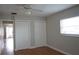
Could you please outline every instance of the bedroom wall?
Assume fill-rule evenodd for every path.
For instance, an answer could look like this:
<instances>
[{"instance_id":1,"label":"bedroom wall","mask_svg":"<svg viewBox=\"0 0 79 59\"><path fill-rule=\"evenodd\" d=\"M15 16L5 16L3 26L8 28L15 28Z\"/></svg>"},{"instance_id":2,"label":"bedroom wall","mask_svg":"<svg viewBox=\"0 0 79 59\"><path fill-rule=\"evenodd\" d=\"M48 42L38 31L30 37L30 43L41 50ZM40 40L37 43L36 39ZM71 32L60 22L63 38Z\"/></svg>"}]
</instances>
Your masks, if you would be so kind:
<instances>
[{"instance_id":1,"label":"bedroom wall","mask_svg":"<svg viewBox=\"0 0 79 59\"><path fill-rule=\"evenodd\" d=\"M74 7L63 11L55 14L48 17L47 18L47 41L48 45L49 45L63 51L71 54L79 54L79 37L65 36L60 34L60 20L67 18L74 17L75 16L79 16L79 5Z\"/></svg>"}]
</instances>

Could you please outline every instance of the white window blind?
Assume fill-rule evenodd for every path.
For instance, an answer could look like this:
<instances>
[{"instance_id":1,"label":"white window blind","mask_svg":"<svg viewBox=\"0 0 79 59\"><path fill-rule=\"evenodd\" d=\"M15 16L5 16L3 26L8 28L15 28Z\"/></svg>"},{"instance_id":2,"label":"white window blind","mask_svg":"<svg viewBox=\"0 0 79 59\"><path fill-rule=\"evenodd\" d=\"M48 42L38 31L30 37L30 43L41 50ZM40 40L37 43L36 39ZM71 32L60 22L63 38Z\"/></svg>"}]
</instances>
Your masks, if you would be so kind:
<instances>
[{"instance_id":1,"label":"white window blind","mask_svg":"<svg viewBox=\"0 0 79 59\"><path fill-rule=\"evenodd\" d=\"M61 34L70 34L79 35L79 16L75 17L74 17L66 19L60 20L60 30Z\"/></svg>"}]
</instances>

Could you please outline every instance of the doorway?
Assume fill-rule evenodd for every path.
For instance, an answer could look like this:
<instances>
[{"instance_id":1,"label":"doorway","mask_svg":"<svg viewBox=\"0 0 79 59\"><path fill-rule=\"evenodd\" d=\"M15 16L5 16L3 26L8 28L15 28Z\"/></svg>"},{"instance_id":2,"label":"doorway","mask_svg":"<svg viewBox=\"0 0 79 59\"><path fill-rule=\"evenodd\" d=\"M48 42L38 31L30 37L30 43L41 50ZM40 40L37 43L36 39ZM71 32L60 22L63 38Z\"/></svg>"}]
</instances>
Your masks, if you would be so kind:
<instances>
[{"instance_id":1,"label":"doorway","mask_svg":"<svg viewBox=\"0 0 79 59\"><path fill-rule=\"evenodd\" d=\"M3 21L4 33L4 45L3 54L6 55L12 55L14 50L14 36L13 38L14 34L13 35L14 30L13 21Z\"/></svg>"}]
</instances>

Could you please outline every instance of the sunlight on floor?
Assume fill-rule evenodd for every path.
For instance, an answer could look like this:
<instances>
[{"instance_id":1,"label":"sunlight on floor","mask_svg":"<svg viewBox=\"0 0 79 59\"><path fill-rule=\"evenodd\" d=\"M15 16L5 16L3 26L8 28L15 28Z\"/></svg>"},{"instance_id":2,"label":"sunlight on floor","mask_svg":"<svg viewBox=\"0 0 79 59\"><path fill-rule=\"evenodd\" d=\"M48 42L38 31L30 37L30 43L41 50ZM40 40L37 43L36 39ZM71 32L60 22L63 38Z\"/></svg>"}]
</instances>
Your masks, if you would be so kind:
<instances>
[{"instance_id":1,"label":"sunlight on floor","mask_svg":"<svg viewBox=\"0 0 79 59\"><path fill-rule=\"evenodd\" d=\"M7 54L13 54L14 47L13 46L13 38L8 38L10 39L6 39L6 48Z\"/></svg>"},{"instance_id":2,"label":"sunlight on floor","mask_svg":"<svg viewBox=\"0 0 79 59\"><path fill-rule=\"evenodd\" d=\"M6 47L9 51L13 51L13 38L8 38L10 39L6 39Z\"/></svg>"}]
</instances>

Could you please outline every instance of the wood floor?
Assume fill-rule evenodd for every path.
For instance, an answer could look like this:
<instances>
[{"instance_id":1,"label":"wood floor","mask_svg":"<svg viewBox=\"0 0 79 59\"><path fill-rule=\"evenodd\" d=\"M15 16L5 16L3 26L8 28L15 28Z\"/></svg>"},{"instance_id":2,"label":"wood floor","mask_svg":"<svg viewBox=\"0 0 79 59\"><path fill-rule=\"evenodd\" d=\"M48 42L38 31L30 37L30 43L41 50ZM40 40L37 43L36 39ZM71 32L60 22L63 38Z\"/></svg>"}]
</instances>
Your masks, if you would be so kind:
<instances>
[{"instance_id":1,"label":"wood floor","mask_svg":"<svg viewBox=\"0 0 79 59\"><path fill-rule=\"evenodd\" d=\"M64 55L64 54L52 49L48 47L37 47L39 48L27 49L26 49L15 51L15 55Z\"/></svg>"}]
</instances>

